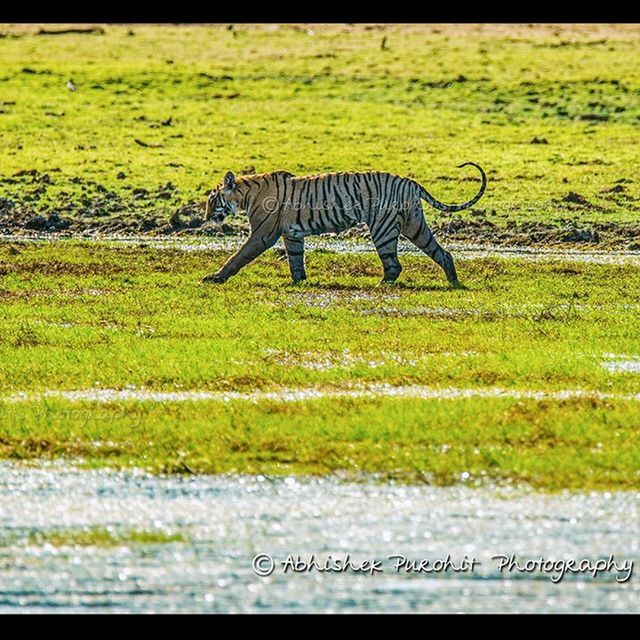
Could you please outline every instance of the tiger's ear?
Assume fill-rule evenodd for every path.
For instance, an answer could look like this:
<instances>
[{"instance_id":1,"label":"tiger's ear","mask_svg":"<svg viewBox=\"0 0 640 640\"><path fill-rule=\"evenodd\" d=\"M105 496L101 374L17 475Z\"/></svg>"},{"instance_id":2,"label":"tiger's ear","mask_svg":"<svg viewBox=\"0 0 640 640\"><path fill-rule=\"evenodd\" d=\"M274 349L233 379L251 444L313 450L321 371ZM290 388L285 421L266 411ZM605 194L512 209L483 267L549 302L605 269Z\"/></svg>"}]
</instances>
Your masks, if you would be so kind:
<instances>
[{"instance_id":1,"label":"tiger's ear","mask_svg":"<svg viewBox=\"0 0 640 640\"><path fill-rule=\"evenodd\" d=\"M236 179L234 173L230 171L226 173L224 180L224 185L225 189L232 190L234 190L236 185Z\"/></svg>"}]
</instances>

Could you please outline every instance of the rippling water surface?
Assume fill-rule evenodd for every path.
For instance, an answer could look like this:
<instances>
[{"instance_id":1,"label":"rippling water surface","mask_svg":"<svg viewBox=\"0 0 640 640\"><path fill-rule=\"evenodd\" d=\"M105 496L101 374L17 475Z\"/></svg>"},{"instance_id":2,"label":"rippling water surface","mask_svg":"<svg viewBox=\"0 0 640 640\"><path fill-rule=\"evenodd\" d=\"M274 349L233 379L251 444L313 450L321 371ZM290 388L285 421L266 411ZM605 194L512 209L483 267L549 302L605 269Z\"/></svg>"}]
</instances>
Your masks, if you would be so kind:
<instances>
[{"instance_id":1,"label":"rippling water surface","mask_svg":"<svg viewBox=\"0 0 640 640\"><path fill-rule=\"evenodd\" d=\"M137 472L89 471L56 465L33 467L0 463L0 611L312 612L401 611L442 612L640 611L640 502L638 492L548 495L517 490L458 487L450 488L343 482L336 479L269 479L258 476L156 477ZM515 554L518 559L600 559L614 555L617 562L636 561L631 579L621 585L612 571L595 578L588 574L569 574L557 585L543 572L501 574L492 554ZM111 527L115 530L181 532L189 542L123 545L112 547L55 546L33 540L33 534L79 527ZM280 563L291 553L307 560L312 552L319 561L330 555L339 560L349 553L355 563L379 558L384 572L371 576L348 572L283 573ZM472 573L396 573L390 554L433 561L450 555L454 564L475 557L480 563ZM259 553L270 554L277 566L268 578L255 575L251 560Z\"/></svg>"}]
</instances>

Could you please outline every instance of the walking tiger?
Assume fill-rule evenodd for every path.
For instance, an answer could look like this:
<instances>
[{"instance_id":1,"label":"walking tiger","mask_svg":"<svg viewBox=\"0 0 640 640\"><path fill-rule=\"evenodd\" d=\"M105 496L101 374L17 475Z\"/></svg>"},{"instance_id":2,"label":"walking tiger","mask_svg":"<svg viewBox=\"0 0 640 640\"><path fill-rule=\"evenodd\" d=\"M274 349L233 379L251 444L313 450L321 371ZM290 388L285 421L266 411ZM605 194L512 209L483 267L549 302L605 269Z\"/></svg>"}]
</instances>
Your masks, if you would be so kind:
<instances>
[{"instance_id":1,"label":"walking tiger","mask_svg":"<svg viewBox=\"0 0 640 640\"><path fill-rule=\"evenodd\" d=\"M399 235L406 237L441 267L451 285L459 285L453 257L439 245L425 221L421 200L442 211L456 212L473 206L484 194L487 182L485 171L477 163L465 162L458 167L471 165L480 171L482 181L479 192L466 203L447 205L437 200L420 184L409 178L377 171L332 173L300 177L285 171L237 177L230 171L226 174L222 183L210 193L206 205L206 219L221 223L225 217L238 211L247 211L251 229L250 236L239 250L215 273L204 277L203 282L222 283L275 244L279 238L283 238L293 282L306 279L304 259L304 238L309 235L343 231L358 223L367 225L384 270L382 282L393 283L403 270L396 253Z\"/></svg>"}]
</instances>

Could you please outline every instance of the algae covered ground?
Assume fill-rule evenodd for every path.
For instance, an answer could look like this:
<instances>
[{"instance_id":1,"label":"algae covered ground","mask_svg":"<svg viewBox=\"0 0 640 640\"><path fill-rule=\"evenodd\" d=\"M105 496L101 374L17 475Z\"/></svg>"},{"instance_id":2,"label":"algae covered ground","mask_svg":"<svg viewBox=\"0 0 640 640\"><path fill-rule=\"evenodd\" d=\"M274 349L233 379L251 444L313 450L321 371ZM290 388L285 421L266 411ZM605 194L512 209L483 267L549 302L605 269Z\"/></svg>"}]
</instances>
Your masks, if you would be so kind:
<instances>
[{"instance_id":1,"label":"algae covered ground","mask_svg":"<svg viewBox=\"0 0 640 640\"><path fill-rule=\"evenodd\" d=\"M229 250L185 250L69 240L51 243L5 243L0 246L0 457L12 459L69 458L89 465L132 466L168 473L231 472L273 474L375 473L385 478L434 483L522 482L541 489L637 489L640 479L639 291L640 269L637 263L607 264L557 260L536 263L512 258L457 258L464 289L450 289L439 268L423 255L404 255L402 279L394 286L379 286L380 268L377 255L310 251L307 283L290 285L287 263L270 251L223 286L201 284L200 278L228 256Z\"/></svg>"},{"instance_id":2,"label":"algae covered ground","mask_svg":"<svg viewBox=\"0 0 640 640\"><path fill-rule=\"evenodd\" d=\"M0 233L233 233L247 227L242 217L232 218L223 228L202 223L202 201L228 169L242 174L285 169L300 175L320 172L377 169L415 177L443 201L461 202L476 191L476 176L454 167L467 159L482 163L490 177L487 193L474 210L458 214L448 228L454 238L508 244L570 243L638 248L640 194L637 178L640 113L639 27L630 25L107 25L98 27L54 25L0 25ZM428 221L438 230L449 222L448 216L428 210Z\"/></svg>"},{"instance_id":3,"label":"algae covered ground","mask_svg":"<svg viewBox=\"0 0 640 640\"><path fill-rule=\"evenodd\" d=\"M86 526L88 527L58 527L33 531L27 533L15 532L10 536L0 537L0 548L15 544L60 547L113 547L133 545L154 545L187 542L186 538L181 533L168 533L162 530L151 530L119 529L112 526L108 527Z\"/></svg>"}]
</instances>

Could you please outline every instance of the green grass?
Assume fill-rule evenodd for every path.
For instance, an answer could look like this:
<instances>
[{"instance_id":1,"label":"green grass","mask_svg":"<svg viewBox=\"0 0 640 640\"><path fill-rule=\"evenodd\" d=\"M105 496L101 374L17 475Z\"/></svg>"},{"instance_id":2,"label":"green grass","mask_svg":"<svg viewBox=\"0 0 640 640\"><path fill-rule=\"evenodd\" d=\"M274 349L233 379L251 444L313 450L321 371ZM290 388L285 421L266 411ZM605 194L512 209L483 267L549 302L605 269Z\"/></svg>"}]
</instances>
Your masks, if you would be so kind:
<instances>
[{"instance_id":1,"label":"green grass","mask_svg":"<svg viewBox=\"0 0 640 640\"><path fill-rule=\"evenodd\" d=\"M579 25L527 27L421 26L352 27L256 26L159 26L106 26L104 35L35 35L32 28L5 28L10 35L0 40L1 72L0 141L3 151L1 192L26 208L90 222L116 217L143 220L150 212L166 217L179 206L202 199L227 171L287 169L301 175L325 171L380 169L415 177L443 201L463 201L476 190L475 175L454 168L466 159L480 162L488 170L489 186L480 206L497 226L528 221L637 224L640 194L637 183L640 71L636 63L640 50L638 27ZM71 76L79 88L74 94L64 87ZM571 203L563 200L571 191L585 198ZM16 172L34 169L40 174L12 176ZM443 215L431 210L431 221L444 221ZM532 138L544 138L549 144L531 144ZM158 146L142 148L134 139ZM380 49L383 36L387 37L387 50Z\"/></svg>"},{"instance_id":2,"label":"green grass","mask_svg":"<svg viewBox=\"0 0 640 640\"><path fill-rule=\"evenodd\" d=\"M50 545L56 547L82 546L113 547L131 545L149 545L175 543L188 541L182 533L170 533L160 530L143 530L127 529L121 530L111 527L106 527L90 526L92 527L74 528L70 527L41 530L30 533L26 536L15 535L8 539L0 540L0 545L14 544L22 542L31 545Z\"/></svg>"},{"instance_id":3,"label":"green grass","mask_svg":"<svg viewBox=\"0 0 640 640\"><path fill-rule=\"evenodd\" d=\"M80 458L88 465L139 466L155 472L348 473L370 472L405 480L441 483L490 480L524 482L544 490L634 488L640 486L640 413L638 401L619 399L522 400L506 398L427 400L400 398L326 398L299 402L220 400L161 403L129 401L104 403L49 398L10 402L6 397L19 392L137 387L150 390L271 391L287 388L339 389L357 384L421 385L480 389L601 391L622 396L640 392L637 373L610 373L601 363L613 354L639 357L640 270L637 266L554 261L533 263L518 259L458 259L458 271L466 289L452 290L437 266L422 256L403 256L404 274L396 286L378 286L381 270L376 254L342 255L317 251L309 254L307 283L290 285L287 265L271 250L224 285L204 285L198 280L227 258L228 251L197 252L73 242L30 245L0 244L0 456L5 459Z\"/></svg>"},{"instance_id":4,"label":"green grass","mask_svg":"<svg viewBox=\"0 0 640 640\"><path fill-rule=\"evenodd\" d=\"M640 483L640 430L637 402L585 400L545 401L498 399L435 401L400 399L339 400L333 399L291 403L204 402L163 404L124 402L97 406L91 403L33 402L4 410L0 457L19 460L67 457L88 466L141 467L153 473L251 473L272 475L341 473L356 480L364 473L411 483L449 484L524 483L541 490L639 489Z\"/></svg>"},{"instance_id":5,"label":"green grass","mask_svg":"<svg viewBox=\"0 0 640 640\"><path fill-rule=\"evenodd\" d=\"M622 396L639 393L638 373L611 373L602 365L612 354L638 359L640 269L636 266L559 261L537 263L496 258L458 259L458 271L466 289L451 290L440 270L424 256L405 256L402 278L394 287L379 287L381 271L376 255L311 252L306 284L291 286L287 265L272 250L223 286L205 286L199 281L228 258L228 251L197 252L75 242L34 245L0 243L0 457L7 459L72 458L89 465L138 466L158 473L249 472L276 474L372 473L414 482L525 482L542 490L639 488L640 414L637 401L621 399L521 400L510 398L423 400L404 398L326 398L305 401L93 402L28 396L49 390L119 389L237 391L245 393L308 388L324 390L379 384L540 391L585 390ZM595 227L607 243L636 247L640 194L637 177L640 112L640 32L635 25L493 26L454 25L326 26L115 26L106 26L103 35L37 35L38 26L0 26L0 148L0 234L19 229L33 212L58 215L88 229L105 222L104 230L146 230L187 204L194 218L206 194L230 168L238 173L287 169L299 175L328 171L380 169L414 177L443 201L462 201L476 191L477 177L454 166L471 159L486 167L490 184L479 208L460 214L471 240L544 241L549 228ZM442 228L449 216L428 210L428 222ZM20 403L7 399L18 392L28 394ZM72 77L79 91L64 87Z\"/></svg>"}]
</instances>

